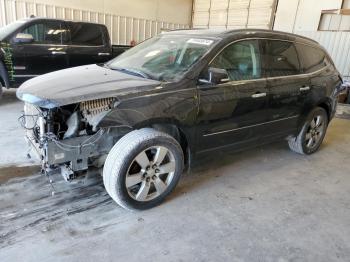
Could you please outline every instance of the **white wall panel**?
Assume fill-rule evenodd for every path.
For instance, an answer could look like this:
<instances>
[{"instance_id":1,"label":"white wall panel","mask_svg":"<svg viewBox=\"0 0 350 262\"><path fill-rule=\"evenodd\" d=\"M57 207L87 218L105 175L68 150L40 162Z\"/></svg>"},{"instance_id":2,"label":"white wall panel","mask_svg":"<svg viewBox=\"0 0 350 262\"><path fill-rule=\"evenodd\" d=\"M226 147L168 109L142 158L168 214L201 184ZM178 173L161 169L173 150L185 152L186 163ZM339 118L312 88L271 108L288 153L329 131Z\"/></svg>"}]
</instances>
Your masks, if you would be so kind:
<instances>
[{"instance_id":1,"label":"white wall panel","mask_svg":"<svg viewBox=\"0 0 350 262\"><path fill-rule=\"evenodd\" d=\"M350 0L343 0L343 4L342 8L345 9L350 9Z\"/></svg>"},{"instance_id":2,"label":"white wall panel","mask_svg":"<svg viewBox=\"0 0 350 262\"><path fill-rule=\"evenodd\" d=\"M341 22L340 25L339 30L348 31L350 30L350 16L344 16L346 15L342 16Z\"/></svg>"},{"instance_id":3,"label":"white wall panel","mask_svg":"<svg viewBox=\"0 0 350 262\"><path fill-rule=\"evenodd\" d=\"M228 0L218 0L214 1L211 1L211 3L210 8L212 11L219 10L227 10L228 6L230 1ZM210 4L210 1L208 1L209 2Z\"/></svg>"},{"instance_id":4,"label":"white wall panel","mask_svg":"<svg viewBox=\"0 0 350 262\"><path fill-rule=\"evenodd\" d=\"M246 27L248 16L248 9L246 8L244 9L229 9L228 14L228 22L227 20L228 27L230 27L234 26L243 28Z\"/></svg>"},{"instance_id":5,"label":"white wall panel","mask_svg":"<svg viewBox=\"0 0 350 262\"><path fill-rule=\"evenodd\" d=\"M228 8L233 9L248 9L251 2L250 0L231 0L230 3L230 7Z\"/></svg>"},{"instance_id":6,"label":"white wall panel","mask_svg":"<svg viewBox=\"0 0 350 262\"><path fill-rule=\"evenodd\" d=\"M273 3L273 1L269 0L251 0L250 3L250 7L253 8L263 8L270 7Z\"/></svg>"},{"instance_id":7,"label":"white wall panel","mask_svg":"<svg viewBox=\"0 0 350 262\"><path fill-rule=\"evenodd\" d=\"M207 27L209 23L209 11L195 11L193 15L193 19L192 23L194 28L196 28Z\"/></svg>"},{"instance_id":8,"label":"white wall panel","mask_svg":"<svg viewBox=\"0 0 350 262\"><path fill-rule=\"evenodd\" d=\"M25 1L33 3L40 3L52 6L53 5L65 7L80 10L80 9L89 10L99 13L110 13L116 15L122 16L135 17L150 20L166 21L171 23L190 24L191 20L192 4L192 0L16 0L19 1Z\"/></svg>"},{"instance_id":9,"label":"white wall panel","mask_svg":"<svg viewBox=\"0 0 350 262\"><path fill-rule=\"evenodd\" d=\"M193 8L192 25L197 28L206 27L209 25L210 9L211 5L211 1L205 0L196 0L195 2L194 0Z\"/></svg>"},{"instance_id":10,"label":"white wall panel","mask_svg":"<svg viewBox=\"0 0 350 262\"><path fill-rule=\"evenodd\" d=\"M271 24L272 10L273 12L272 6L267 5L264 7L265 6L260 7L252 8L249 9L249 13L248 26L246 27L253 28L263 28L267 29L271 28Z\"/></svg>"},{"instance_id":11,"label":"white wall panel","mask_svg":"<svg viewBox=\"0 0 350 262\"><path fill-rule=\"evenodd\" d=\"M271 27L272 14L275 8L276 0L194 0L193 19L192 23L194 28L263 28L267 29Z\"/></svg>"},{"instance_id":12,"label":"white wall panel","mask_svg":"<svg viewBox=\"0 0 350 262\"><path fill-rule=\"evenodd\" d=\"M340 9L342 5L342 0L279 0L274 27L275 30L288 31L286 32L301 31L316 31L318 28L322 10L333 9Z\"/></svg>"},{"instance_id":13,"label":"white wall panel","mask_svg":"<svg viewBox=\"0 0 350 262\"><path fill-rule=\"evenodd\" d=\"M197 12L201 12L205 11L209 12L210 7L211 5L211 1L209 0L195 0L194 3L194 11Z\"/></svg>"},{"instance_id":14,"label":"white wall panel","mask_svg":"<svg viewBox=\"0 0 350 262\"><path fill-rule=\"evenodd\" d=\"M224 11L220 10L213 10L210 12L210 16L209 27L216 26L226 26L227 20L227 10Z\"/></svg>"},{"instance_id":15,"label":"white wall panel","mask_svg":"<svg viewBox=\"0 0 350 262\"><path fill-rule=\"evenodd\" d=\"M315 31L299 31L298 34L306 36L313 39L317 41L322 45L323 45L328 52L332 58L337 68L344 77L348 79L350 78L350 32L337 32Z\"/></svg>"},{"instance_id":16,"label":"white wall panel","mask_svg":"<svg viewBox=\"0 0 350 262\"><path fill-rule=\"evenodd\" d=\"M117 44L129 44L133 40L137 42L142 41L159 33L163 29L168 29L189 28L189 24L172 23L168 21L161 21L146 19L135 17L121 16L106 12L98 12L91 10L72 8L62 6L39 3L34 3L30 1L12 0L0 0L0 27L10 23L18 19L29 17L30 15L34 15L44 17L63 19L78 21L95 22L105 24L110 32L112 43Z\"/></svg>"}]
</instances>

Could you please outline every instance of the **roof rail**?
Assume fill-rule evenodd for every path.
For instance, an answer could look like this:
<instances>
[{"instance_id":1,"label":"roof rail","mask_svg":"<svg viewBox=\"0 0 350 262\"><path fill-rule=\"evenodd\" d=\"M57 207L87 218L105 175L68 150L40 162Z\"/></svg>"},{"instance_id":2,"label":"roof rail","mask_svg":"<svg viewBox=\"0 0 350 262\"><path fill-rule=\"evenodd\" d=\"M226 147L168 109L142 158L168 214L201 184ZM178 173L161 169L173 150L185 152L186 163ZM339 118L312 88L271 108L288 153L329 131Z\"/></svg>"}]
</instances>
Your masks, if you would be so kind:
<instances>
[{"instance_id":1,"label":"roof rail","mask_svg":"<svg viewBox=\"0 0 350 262\"><path fill-rule=\"evenodd\" d=\"M300 35L297 34L280 31L274 30L260 29L256 29L252 28L250 29L238 29L228 30L224 32L224 34L235 33L235 32L244 31L256 31L270 33L278 35L287 35L300 38L303 39L316 43L318 43L316 40Z\"/></svg>"}]
</instances>

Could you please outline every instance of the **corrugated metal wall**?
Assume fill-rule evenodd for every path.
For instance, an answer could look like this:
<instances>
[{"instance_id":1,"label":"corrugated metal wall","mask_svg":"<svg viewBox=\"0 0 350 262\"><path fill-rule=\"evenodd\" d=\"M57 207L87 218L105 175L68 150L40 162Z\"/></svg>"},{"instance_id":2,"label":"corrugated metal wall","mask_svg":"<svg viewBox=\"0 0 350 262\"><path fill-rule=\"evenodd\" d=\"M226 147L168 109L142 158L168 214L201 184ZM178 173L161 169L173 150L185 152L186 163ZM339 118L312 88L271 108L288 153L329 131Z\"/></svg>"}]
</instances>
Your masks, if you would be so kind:
<instances>
[{"instance_id":1,"label":"corrugated metal wall","mask_svg":"<svg viewBox=\"0 0 350 262\"><path fill-rule=\"evenodd\" d=\"M276 6L276 0L194 0L193 19L192 23L194 28L226 28L230 29L241 28L258 28L271 29L272 25L272 15Z\"/></svg>"},{"instance_id":2,"label":"corrugated metal wall","mask_svg":"<svg viewBox=\"0 0 350 262\"><path fill-rule=\"evenodd\" d=\"M130 44L130 41L135 40L136 42L140 42L157 34L163 29L181 29L190 27L188 25L169 23L165 21L157 21L131 17L120 16L112 14L96 12L92 10L75 9L59 6L22 1L10 0L0 0L0 27L19 19L28 17L32 15L43 17L54 18L78 21L94 22L104 24L108 27L113 45L114 44Z\"/></svg>"},{"instance_id":3,"label":"corrugated metal wall","mask_svg":"<svg viewBox=\"0 0 350 262\"><path fill-rule=\"evenodd\" d=\"M295 34L300 34L315 40L325 47L329 53L341 74L347 79L350 79L350 32L336 32L314 31L310 31L306 32L300 31Z\"/></svg>"}]
</instances>

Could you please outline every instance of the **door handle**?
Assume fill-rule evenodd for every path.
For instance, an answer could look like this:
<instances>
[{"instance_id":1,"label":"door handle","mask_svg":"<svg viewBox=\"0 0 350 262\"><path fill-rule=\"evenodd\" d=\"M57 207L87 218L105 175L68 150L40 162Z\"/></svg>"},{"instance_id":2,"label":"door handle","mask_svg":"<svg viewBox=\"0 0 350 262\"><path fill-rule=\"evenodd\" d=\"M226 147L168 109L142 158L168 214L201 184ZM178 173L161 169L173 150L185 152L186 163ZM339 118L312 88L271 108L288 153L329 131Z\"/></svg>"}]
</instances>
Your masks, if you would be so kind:
<instances>
[{"instance_id":1,"label":"door handle","mask_svg":"<svg viewBox=\"0 0 350 262\"><path fill-rule=\"evenodd\" d=\"M253 94L252 97L252 98L256 98L265 97L266 95L266 93L255 93L257 94Z\"/></svg>"},{"instance_id":2,"label":"door handle","mask_svg":"<svg viewBox=\"0 0 350 262\"><path fill-rule=\"evenodd\" d=\"M304 86L306 87L302 87L301 86L300 91L306 91L310 90L310 87L308 86Z\"/></svg>"},{"instance_id":3,"label":"door handle","mask_svg":"<svg viewBox=\"0 0 350 262\"><path fill-rule=\"evenodd\" d=\"M109 53L104 53L100 52L102 53L98 53L98 56L109 56L111 54Z\"/></svg>"},{"instance_id":4,"label":"door handle","mask_svg":"<svg viewBox=\"0 0 350 262\"><path fill-rule=\"evenodd\" d=\"M66 53L67 52L61 51L52 51L52 55L65 55Z\"/></svg>"}]
</instances>

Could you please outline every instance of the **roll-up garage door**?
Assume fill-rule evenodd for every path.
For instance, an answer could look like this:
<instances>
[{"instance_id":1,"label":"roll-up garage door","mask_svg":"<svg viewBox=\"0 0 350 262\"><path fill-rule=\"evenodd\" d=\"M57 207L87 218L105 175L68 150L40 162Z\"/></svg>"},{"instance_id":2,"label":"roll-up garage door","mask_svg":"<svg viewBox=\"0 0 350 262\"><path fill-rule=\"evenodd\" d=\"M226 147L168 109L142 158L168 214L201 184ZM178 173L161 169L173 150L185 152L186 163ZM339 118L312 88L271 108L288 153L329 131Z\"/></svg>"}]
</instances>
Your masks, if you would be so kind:
<instances>
[{"instance_id":1,"label":"roll-up garage door","mask_svg":"<svg viewBox=\"0 0 350 262\"><path fill-rule=\"evenodd\" d=\"M275 11L277 0L194 0L193 17L192 24L194 28L226 28L230 29L241 28L257 28L270 29L273 21L273 15Z\"/></svg>"}]
</instances>

